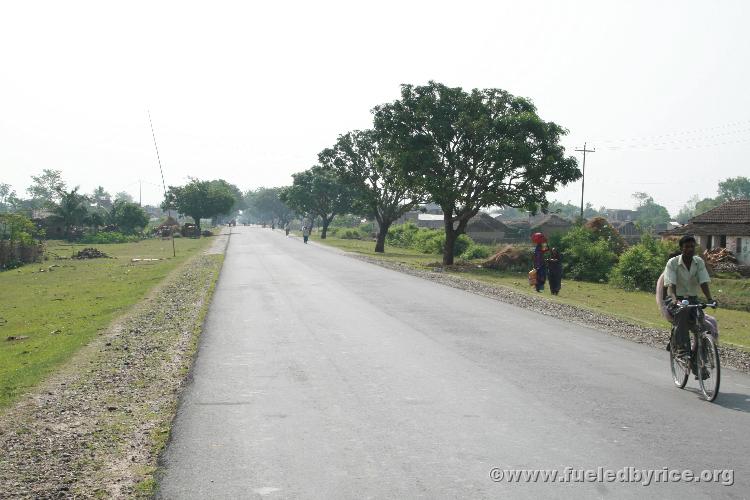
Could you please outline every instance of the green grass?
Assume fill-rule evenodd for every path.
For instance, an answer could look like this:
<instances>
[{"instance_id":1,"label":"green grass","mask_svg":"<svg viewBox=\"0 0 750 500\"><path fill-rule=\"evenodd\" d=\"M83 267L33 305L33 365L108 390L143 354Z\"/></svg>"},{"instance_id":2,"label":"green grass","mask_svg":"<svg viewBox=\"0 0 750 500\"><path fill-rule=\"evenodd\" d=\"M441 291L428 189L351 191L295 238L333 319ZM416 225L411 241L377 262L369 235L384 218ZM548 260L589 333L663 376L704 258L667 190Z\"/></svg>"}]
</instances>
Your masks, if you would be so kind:
<instances>
[{"instance_id":1,"label":"green grass","mask_svg":"<svg viewBox=\"0 0 750 500\"><path fill-rule=\"evenodd\" d=\"M52 257L43 263L30 264L17 269L0 273L0 409L9 404L52 372L126 310L143 298L174 269L211 243L212 238L190 239L175 239L177 258L172 257L171 240L151 239L135 243L96 245L69 244L52 240L48 245L49 254L67 257L84 247L95 246L115 259L75 260L71 259L57 260ZM131 262L132 258L159 258L163 260L147 262ZM12 336L29 338L11 341L5 340Z\"/></svg>"},{"instance_id":2,"label":"green grass","mask_svg":"<svg viewBox=\"0 0 750 500\"><path fill-rule=\"evenodd\" d=\"M668 325L657 309L653 293L628 291L606 284L593 283L564 280L561 295L553 296L548 293L540 296L546 300L568 304L611 315L632 323L648 327L668 329ZM402 263L421 269L426 269L426 265L441 260L440 255L426 255L412 250L386 247L386 254L375 254L373 241L359 240L345 240L329 237L325 240L314 239L319 242L350 252ZM720 308L715 311L710 311L719 321L721 342L734 345L745 350L750 350L750 312ZM499 272L487 269L475 269L461 272L453 271L448 272L480 281L513 289L522 293L539 296L528 284L526 273ZM712 285L715 295L720 304L730 300L737 304L744 300L750 303L750 280L715 279Z\"/></svg>"}]
</instances>

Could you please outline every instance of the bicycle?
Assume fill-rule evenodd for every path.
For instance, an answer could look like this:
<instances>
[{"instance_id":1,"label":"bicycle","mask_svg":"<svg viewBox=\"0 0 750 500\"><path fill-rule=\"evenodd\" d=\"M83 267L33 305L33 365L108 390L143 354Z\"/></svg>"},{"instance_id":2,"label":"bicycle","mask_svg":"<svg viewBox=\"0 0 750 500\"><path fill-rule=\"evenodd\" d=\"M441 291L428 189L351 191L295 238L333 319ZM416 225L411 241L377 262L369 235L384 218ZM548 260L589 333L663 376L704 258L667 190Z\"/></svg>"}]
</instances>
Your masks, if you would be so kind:
<instances>
[{"instance_id":1,"label":"bicycle","mask_svg":"<svg viewBox=\"0 0 750 500\"><path fill-rule=\"evenodd\" d=\"M670 364L673 380L676 386L681 389L685 387L689 376L693 368L699 383L702 394L705 400L711 402L715 400L719 392L720 380L720 361L719 357L717 332L711 332L704 320L706 315L703 310L707 307L716 307L716 303L688 304L686 300L675 307L681 308L696 309L696 316L694 325L690 330L691 349L687 357L676 357L675 352L675 326L672 327L669 347L670 357Z\"/></svg>"}]
</instances>

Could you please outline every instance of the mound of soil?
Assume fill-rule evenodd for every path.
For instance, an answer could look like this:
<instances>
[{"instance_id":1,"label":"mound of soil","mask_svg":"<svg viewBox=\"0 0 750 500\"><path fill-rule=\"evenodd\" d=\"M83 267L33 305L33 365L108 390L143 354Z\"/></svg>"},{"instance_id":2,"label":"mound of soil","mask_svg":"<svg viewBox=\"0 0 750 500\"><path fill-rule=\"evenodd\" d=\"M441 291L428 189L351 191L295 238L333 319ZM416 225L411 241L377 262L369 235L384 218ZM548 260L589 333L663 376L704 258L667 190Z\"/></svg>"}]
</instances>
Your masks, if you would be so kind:
<instances>
[{"instance_id":1,"label":"mound of soil","mask_svg":"<svg viewBox=\"0 0 750 500\"><path fill-rule=\"evenodd\" d=\"M106 258L111 258L106 253L102 252L97 249L92 247L93 248L86 248L74 254L72 258L77 259L85 259Z\"/></svg>"}]
</instances>

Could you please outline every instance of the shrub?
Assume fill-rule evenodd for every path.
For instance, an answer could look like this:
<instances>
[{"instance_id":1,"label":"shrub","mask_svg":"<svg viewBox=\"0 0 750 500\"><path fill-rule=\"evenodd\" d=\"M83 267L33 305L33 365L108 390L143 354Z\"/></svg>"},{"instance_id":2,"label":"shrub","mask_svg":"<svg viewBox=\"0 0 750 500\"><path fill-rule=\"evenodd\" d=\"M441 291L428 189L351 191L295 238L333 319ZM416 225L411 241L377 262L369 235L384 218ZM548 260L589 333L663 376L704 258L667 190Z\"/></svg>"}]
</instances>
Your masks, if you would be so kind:
<instances>
[{"instance_id":1,"label":"shrub","mask_svg":"<svg viewBox=\"0 0 750 500\"><path fill-rule=\"evenodd\" d=\"M604 238L598 238L596 233L585 227L579 226L569 231L560 242L566 274L572 279L597 282L607 280L613 266L617 260L617 256L610 246L610 241Z\"/></svg>"},{"instance_id":2,"label":"shrub","mask_svg":"<svg viewBox=\"0 0 750 500\"><path fill-rule=\"evenodd\" d=\"M412 223L405 223L405 224L393 226L389 231L385 241L389 245L402 248L410 248L426 254L442 254L445 243L445 233L441 230L421 228ZM461 255L474 242L466 235L461 235L456 239L454 251L456 255Z\"/></svg>"},{"instance_id":3,"label":"shrub","mask_svg":"<svg viewBox=\"0 0 750 500\"><path fill-rule=\"evenodd\" d=\"M572 279L597 282L602 281L607 281L612 268L617 261L617 255L616 250L620 242L613 242L611 233L583 226L576 226L567 233L560 239L558 248L563 255L563 264L566 275Z\"/></svg>"},{"instance_id":4,"label":"shrub","mask_svg":"<svg viewBox=\"0 0 750 500\"><path fill-rule=\"evenodd\" d=\"M338 237L345 239L355 239L360 240L363 236L361 232L357 229L348 228L338 232Z\"/></svg>"},{"instance_id":5,"label":"shrub","mask_svg":"<svg viewBox=\"0 0 750 500\"><path fill-rule=\"evenodd\" d=\"M365 234L365 235L369 236L375 233L376 231L374 222L367 222L359 225L359 230Z\"/></svg>"},{"instance_id":6,"label":"shrub","mask_svg":"<svg viewBox=\"0 0 750 500\"><path fill-rule=\"evenodd\" d=\"M492 253L490 248L484 245L473 243L471 243L461 255L462 258L467 260L476 259L485 259L489 257Z\"/></svg>"},{"instance_id":7,"label":"shrub","mask_svg":"<svg viewBox=\"0 0 750 500\"><path fill-rule=\"evenodd\" d=\"M125 235L119 232L101 232L93 234L87 234L82 237L81 242L87 244L109 244L135 242L140 241L140 237L136 235Z\"/></svg>"},{"instance_id":8,"label":"shrub","mask_svg":"<svg viewBox=\"0 0 750 500\"><path fill-rule=\"evenodd\" d=\"M618 258L609 248L606 241L600 240L595 242L585 242L569 249L567 254L569 262L568 267L568 276L574 279L578 280L598 282L599 281L607 281L612 267Z\"/></svg>"},{"instance_id":9,"label":"shrub","mask_svg":"<svg viewBox=\"0 0 750 500\"><path fill-rule=\"evenodd\" d=\"M414 237L420 230L414 223L406 223L405 224L397 225L391 227L386 238L386 241L389 245L402 248L409 248L413 247Z\"/></svg>"},{"instance_id":10,"label":"shrub","mask_svg":"<svg viewBox=\"0 0 750 500\"><path fill-rule=\"evenodd\" d=\"M627 290L650 290L654 288L657 280L664 269L669 254L677 248L674 242L667 242L657 241L648 235L644 235L640 244L632 246L622 254L618 263L612 270L612 283Z\"/></svg>"}]
</instances>

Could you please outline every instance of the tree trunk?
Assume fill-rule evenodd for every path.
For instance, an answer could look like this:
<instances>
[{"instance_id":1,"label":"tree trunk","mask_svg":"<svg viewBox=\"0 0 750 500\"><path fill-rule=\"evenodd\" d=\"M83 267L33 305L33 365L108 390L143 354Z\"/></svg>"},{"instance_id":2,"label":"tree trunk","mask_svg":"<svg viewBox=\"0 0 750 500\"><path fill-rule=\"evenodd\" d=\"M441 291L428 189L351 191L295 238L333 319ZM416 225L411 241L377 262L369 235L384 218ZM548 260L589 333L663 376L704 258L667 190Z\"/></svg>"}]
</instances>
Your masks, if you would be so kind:
<instances>
[{"instance_id":1,"label":"tree trunk","mask_svg":"<svg viewBox=\"0 0 750 500\"><path fill-rule=\"evenodd\" d=\"M194 235L199 238L201 237L201 233L200 218L194 218L195 223L196 227L196 233L198 234Z\"/></svg>"},{"instance_id":2,"label":"tree trunk","mask_svg":"<svg viewBox=\"0 0 750 500\"><path fill-rule=\"evenodd\" d=\"M458 236L458 232L452 228L452 223L450 228L446 225L445 236L445 243L443 251L443 265L453 265L454 261L454 249L456 240Z\"/></svg>"},{"instance_id":3,"label":"tree trunk","mask_svg":"<svg viewBox=\"0 0 750 500\"><path fill-rule=\"evenodd\" d=\"M328 218L324 216L322 218L322 226L321 239L326 239L328 226L331 222L333 218L333 215L332 217Z\"/></svg>"},{"instance_id":4,"label":"tree trunk","mask_svg":"<svg viewBox=\"0 0 750 500\"><path fill-rule=\"evenodd\" d=\"M384 253L384 246L386 237L389 229L393 221L384 222L379 222L379 227L376 241L375 252L380 253Z\"/></svg>"}]
</instances>

